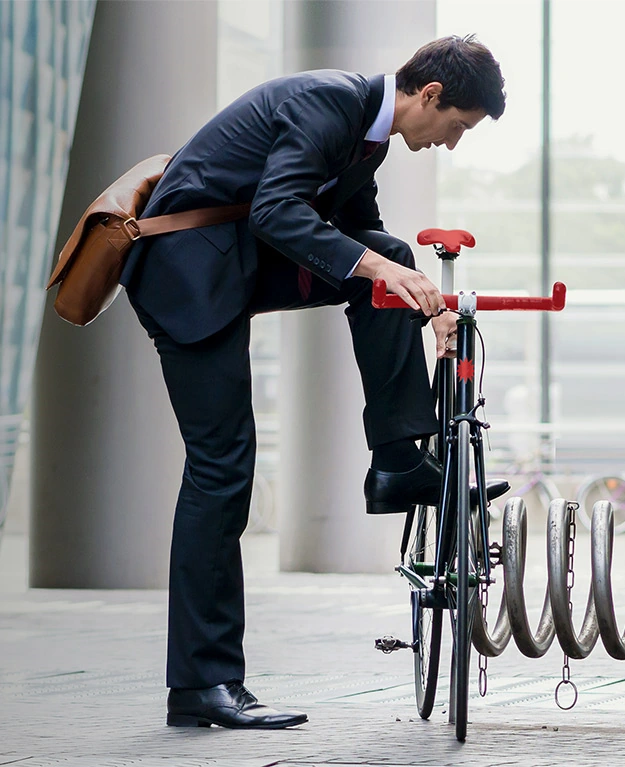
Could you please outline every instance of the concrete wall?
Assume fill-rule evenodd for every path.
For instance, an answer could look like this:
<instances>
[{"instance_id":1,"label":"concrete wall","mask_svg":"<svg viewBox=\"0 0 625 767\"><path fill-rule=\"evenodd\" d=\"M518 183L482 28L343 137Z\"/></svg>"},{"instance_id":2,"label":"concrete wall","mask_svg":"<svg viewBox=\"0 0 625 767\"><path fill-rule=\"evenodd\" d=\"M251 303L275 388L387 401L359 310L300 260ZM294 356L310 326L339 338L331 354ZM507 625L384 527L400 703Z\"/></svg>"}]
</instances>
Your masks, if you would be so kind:
<instances>
[{"instance_id":1,"label":"concrete wall","mask_svg":"<svg viewBox=\"0 0 625 767\"><path fill-rule=\"evenodd\" d=\"M73 328L54 315L50 300L46 309L35 377L32 419L32 473L30 559L30 585L35 587L112 588L161 588L166 586L171 522L184 458L181 442L162 379L156 353L123 295L109 310L88 328ZM175 3L147 0L124 3L100 0L96 14L59 233L57 253L87 204L127 168L154 153L173 152L215 112L217 3L180 0Z\"/></svg>"},{"instance_id":2,"label":"concrete wall","mask_svg":"<svg viewBox=\"0 0 625 767\"><path fill-rule=\"evenodd\" d=\"M397 559L404 516L366 517L362 485L371 459L364 438L361 414L364 403L360 379L353 356L348 326L341 308L326 308L284 314L282 324L281 441L280 565L283 569L340 572L390 572ZM435 36L435 1L407 2L391 0L315 0L286 4L285 31L285 69L291 71L329 67L358 71L366 75L394 72L421 45ZM435 224L435 153L410 154L400 136L393 139L388 157L378 173L381 210L388 230L412 243L418 230ZM423 265L425 270L437 275L438 265Z\"/></svg>"}]
</instances>

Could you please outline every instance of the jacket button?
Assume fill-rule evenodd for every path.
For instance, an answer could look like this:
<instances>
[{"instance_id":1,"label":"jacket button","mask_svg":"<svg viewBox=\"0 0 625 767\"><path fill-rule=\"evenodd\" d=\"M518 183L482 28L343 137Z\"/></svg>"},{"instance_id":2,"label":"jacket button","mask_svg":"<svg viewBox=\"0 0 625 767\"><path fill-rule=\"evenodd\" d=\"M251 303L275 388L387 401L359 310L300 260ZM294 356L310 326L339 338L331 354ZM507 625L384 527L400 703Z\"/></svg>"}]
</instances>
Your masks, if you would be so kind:
<instances>
[{"instance_id":1,"label":"jacket button","mask_svg":"<svg viewBox=\"0 0 625 767\"><path fill-rule=\"evenodd\" d=\"M331 266L329 263L326 267L326 271L329 272L331 271Z\"/></svg>"},{"instance_id":2,"label":"jacket button","mask_svg":"<svg viewBox=\"0 0 625 767\"><path fill-rule=\"evenodd\" d=\"M320 258L316 257L315 256L313 264L318 265L319 263L319 259Z\"/></svg>"},{"instance_id":3,"label":"jacket button","mask_svg":"<svg viewBox=\"0 0 625 767\"><path fill-rule=\"evenodd\" d=\"M321 260L320 263L320 267L323 269L325 269L326 266L325 261Z\"/></svg>"},{"instance_id":4,"label":"jacket button","mask_svg":"<svg viewBox=\"0 0 625 767\"><path fill-rule=\"evenodd\" d=\"M309 262L312 262L314 258L313 254L308 254L307 258Z\"/></svg>"}]
</instances>

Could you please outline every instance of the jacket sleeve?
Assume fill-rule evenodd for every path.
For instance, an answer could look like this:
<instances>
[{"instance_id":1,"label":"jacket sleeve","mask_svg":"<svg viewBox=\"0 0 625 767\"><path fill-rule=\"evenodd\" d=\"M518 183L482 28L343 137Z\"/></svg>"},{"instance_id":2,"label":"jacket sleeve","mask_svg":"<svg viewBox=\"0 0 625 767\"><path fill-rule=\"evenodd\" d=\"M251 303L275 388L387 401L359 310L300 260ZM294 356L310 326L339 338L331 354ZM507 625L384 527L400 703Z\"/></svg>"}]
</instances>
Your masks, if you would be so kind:
<instances>
[{"instance_id":1,"label":"jacket sleeve","mask_svg":"<svg viewBox=\"0 0 625 767\"><path fill-rule=\"evenodd\" d=\"M250 230L258 237L300 265L337 287L361 257L364 246L320 218L311 206L319 188L347 165L356 143L364 115L364 97L353 89L334 86L323 86L312 88L289 98L278 106L274 120L276 135L252 203L250 215ZM367 216L372 215L371 199L375 203L375 188L370 184L357 195L366 202Z\"/></svg>"}]
</instances>

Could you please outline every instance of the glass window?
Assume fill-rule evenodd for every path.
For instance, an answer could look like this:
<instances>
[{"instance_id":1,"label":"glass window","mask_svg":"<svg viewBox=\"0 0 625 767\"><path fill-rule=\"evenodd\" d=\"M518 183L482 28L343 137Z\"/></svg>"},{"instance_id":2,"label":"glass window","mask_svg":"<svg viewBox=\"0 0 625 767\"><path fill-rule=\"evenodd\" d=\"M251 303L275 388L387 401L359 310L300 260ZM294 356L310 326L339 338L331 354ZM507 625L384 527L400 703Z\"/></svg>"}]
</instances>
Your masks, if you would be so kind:
<instances>
[{"instance_id":1,"label":"glass window","mask_svg":"<svg viewBox=\"0 0 625 767\"><path fill-rule=\"evenodd\" d=\"M550 100L551 130L550 270L552 277L568 284L568 305L562 313L551 316L551 405L556 437L555 468L559 472L624 471L625 446L619 436L625 425L625 411L617 400L618 382L625 366L619 329L625 310L625 147L619 135L621 105L613 86L613 74L622 68L618 36L625 20L625 5L607 0L599 0L591 7L580 0L551 0L551 77ZM460 0L438 0L438 35L476 33L500 61L508 95L506 112L499 122L486 121L464 137L453 153L438 149L438 225L447 228L466 228L476 236L476 250L465 250L457 263L456 288L482 291L539 293L541 269L542 40L542 0L500 3L491 1L464 3ZM534 314L480 315L480 327L486 339L485 391L488 416L493 422L494 457L518 461L518 445L528 454L537 450L540 413L540 318Z\"/></svg>"},{"instance_id":2,"label":"glass window","mask_svg":"<svg viewBox=\"0 0 625 767\"><path fill-rule=\"evenodd\" d=\"M456 288L481 292L537 294L540 286L541 94L541 0L526 0L502 4L494 1L465 3L458 0L440 0L437 5L438 35L475 33L478 39L489 47L500 64L506 82L507 104L503 117L497 123L488 117L471 132L467 132L452 153L443 148L437 150L438 224L444 228L467 228L476 238L475 250L464 249L456 264ZM487 399L487 417L495 424L492 433L493 455L505 461L513 458L504 422L538 421L540 381L539 322L537 315L508 313L479 315L479 325L486 342L484 393Z\"/></svg>"},{"instance_id":3,"label":"glass window","mask_svg":"<svg viewBox=\"0 0 625 767\"><path fill-rule=\"evenodd\" d=\"M77 3L45 3L31 0L17 3L0 2L0 533L1 537L22 416L29 394L45 299L44 287L50 270L81 86L95 8L94 0Z\"/></svg>"},{"instance_id":4,"label":"glass window","mask_svg":"<svg viewBox=\"0 0 625 767\"><path fill-rule=\"evenodd\" d=\"M623 104L614 89L614 73L622 71L622 43L620 33L625 22L625 5L607 0L599 0L591 5L577 0L552 0L552 209L553 275L561 276L570 289L569 306L554 322L553 377L561 393L562 434L559 440L559 455L571 465L600 464L600 471L625 471L625 410L619 396L625 365L621 328L625 315L625 148L622 137Z\"/></svg>"}]
</instances>

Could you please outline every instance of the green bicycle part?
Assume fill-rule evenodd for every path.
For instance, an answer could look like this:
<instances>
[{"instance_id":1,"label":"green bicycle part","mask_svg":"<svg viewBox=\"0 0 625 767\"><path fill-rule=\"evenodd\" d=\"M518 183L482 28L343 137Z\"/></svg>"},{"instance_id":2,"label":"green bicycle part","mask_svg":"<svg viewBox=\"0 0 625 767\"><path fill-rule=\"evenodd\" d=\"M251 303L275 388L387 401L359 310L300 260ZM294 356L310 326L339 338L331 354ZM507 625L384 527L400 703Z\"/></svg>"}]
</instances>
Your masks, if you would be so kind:
<instances>
[{"instance_id":1,"label":"green bicycle part","mask_svg":"<svg viewBox=\"0 0 625 767\"><path fill-rule=\"evenodd\" d=\"M416 562L411 562L412 568L414 572L423 577L428 576L434 576L434 563Z\"/></svg>"},{"instance_id":2,"label":"green bicycle part","mask_svg":"<svg viewBox=\"0 0 625 767\"><path fill-rule=\"evenodd\" d=\"M434 565L430 563L416 562L411 562L409 568L404 565L399 565L396 569L410 581L414 585L419 588L428 588L431 586L423 579L426 577L432 577L434 574ZM458 577L457 573L448 571L445 576L445 580L449 585L457 586ZM476 575L469 574L468 579L468 583L470 587L478 586L479 580Z\"/></svg>"},{"instance_id":3,"label":"green bicycle part","mask_svg":"<svg viewBox=\"0 0 625 767\"><path fill-rule=\"evenodd\" d=\"M458 580L458 574L455 572L447 572L446 577L446 582L454 586L457 586ZM468 577L468 586L473 587L478 586L479 580L475 575L469 574Z\"/></svg>"}]
</instances>

